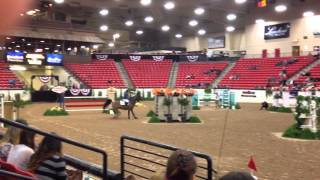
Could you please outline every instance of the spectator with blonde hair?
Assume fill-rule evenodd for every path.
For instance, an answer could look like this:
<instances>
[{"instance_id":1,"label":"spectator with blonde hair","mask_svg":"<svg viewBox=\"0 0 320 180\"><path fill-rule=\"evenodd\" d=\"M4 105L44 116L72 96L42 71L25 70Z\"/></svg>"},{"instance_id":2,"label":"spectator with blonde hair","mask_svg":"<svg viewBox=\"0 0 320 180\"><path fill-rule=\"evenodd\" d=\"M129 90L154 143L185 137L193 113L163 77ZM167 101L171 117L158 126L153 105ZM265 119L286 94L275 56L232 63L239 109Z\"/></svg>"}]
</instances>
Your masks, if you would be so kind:
<instances>
[{"instance_id":1,"label":"spectator with blonde hair","mask_svg":"<svg viewBox=\"0 0 320 180\"><path fill-rule=\"evenodd\" d=\"M190 152L185 150L178 150L174 152L173 152L170 156L167 163L166 172L159 175L156 175L150 178L152 180L193 180L195 173L196 173L197 165L194 155Z\"/></svg>"},{"instance_id":2,"label":"spectator with blonde hair","mask_svg":"<svg viewBox=\"0 0 320 180\"><path fill-rule=\"evenodd\" d=\"M5 134L4 133L4 137L0 140L1 144L0 151L0 159L4 161L7 161L7 156L8 158L9 153L13 146L18 144L20 141L20 137L21 129L15 127L9 126ZM20 123L24 125L28 125L27 121L22 119L15 120L17 121L15 122Z\"/></svg>"}]
</instances>

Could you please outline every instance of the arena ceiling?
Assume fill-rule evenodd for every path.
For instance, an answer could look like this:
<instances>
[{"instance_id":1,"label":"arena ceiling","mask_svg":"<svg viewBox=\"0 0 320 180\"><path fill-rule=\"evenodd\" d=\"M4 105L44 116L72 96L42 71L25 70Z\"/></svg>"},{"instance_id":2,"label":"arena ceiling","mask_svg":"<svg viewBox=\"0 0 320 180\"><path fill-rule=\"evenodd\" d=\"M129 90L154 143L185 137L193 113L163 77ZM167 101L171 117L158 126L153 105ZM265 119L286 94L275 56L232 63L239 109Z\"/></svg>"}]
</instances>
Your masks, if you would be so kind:
<instances>
[{"instance_id":1,"label":"arena ceiling","mask_svg":"<svg viewBox=\"0 0 320 180\"><path fill-rule=\"evenodd\" d=\"M201 28L207 33L218 33L225 32L227 26L232 26L236 29L243 29L246 24L253 23L258 18L263 18L275 20L292 19L296 16L302 16L299 11L309 9L315 11L319 11L319 0L271 0L271 3L265 8L257 8L257 0L248 0L242 4L238 4L233 0L152 0L152 4L145 6L141 5L141 0L65 0L60 4L55 3L56 0L50 0L54 3L53 12L59 12L67 15L68 19L72 19L78 22L83 23L92 29L99 30L102 25L106 25L109 29L126 30L134 34L139 30L143 31L143 34L159 32L173 36L180 34L184 36L188 36L199 35L198 32ZM284 4L289 7L286 13L277 14L274 10L274 6ZM174 2L175 6L171 11L164 8L164 4L169 1ZM195 15L195 8L202 8L206 11L201 15ZM171 29L167 32L161 32L162 25L168 25ZM230 14L236 15L236 19L231 21L225 17ZM147 16L153 17L154 21L150 23L144 22ZM103 9L108 10L108 15L103 16L98 13ZM192 26L189 24L191 20L198 25ZM133 21L127 23L134 25L128 26L124 23L128 21Z\"/></svg>"}]
</instances>

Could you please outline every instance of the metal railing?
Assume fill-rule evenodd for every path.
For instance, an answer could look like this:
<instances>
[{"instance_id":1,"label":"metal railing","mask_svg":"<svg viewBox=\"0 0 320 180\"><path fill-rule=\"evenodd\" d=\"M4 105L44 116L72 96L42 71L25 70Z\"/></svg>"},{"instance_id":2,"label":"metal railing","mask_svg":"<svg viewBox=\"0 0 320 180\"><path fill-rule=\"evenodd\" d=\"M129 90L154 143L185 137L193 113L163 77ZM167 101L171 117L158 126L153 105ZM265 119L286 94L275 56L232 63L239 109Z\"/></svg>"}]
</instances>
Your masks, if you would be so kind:
<instances>
[{"instance_id":1,"label":"metal railing","mask_svg":"<svg viewBox=\"0 0 320 180\"><path fill-rule=\"evenodd\" d=\"M93 152L98 153L102 155L102 171L100 170L95 169L94 174L99 175L97 176L102 177L103 180L109 180L108 175L109 175L107 167L107 153L104 151L95 147L94 147L87 145L62 137L45 132L28 126L1 118L0 119L0 123L3 123L14 127L19 128L33 132L40 135L45 136L51 137L65 143L88 150ZM85 171L89 170L88 172L90 172L90 169L88 169ZM91 166L88 166L87 167L88 168ZM82 167L86 167L87 166L84 166Z\"/></svg>"},{"instance_id":2,"label":"metal railing","mask_svg":"<svg viewBox=\"0 0 320 180\"><path fill-rule=\"evenodd\" d=\"M126 175L133 175L138 178L143 179L148 179L162 168L164 169L166 166L167 160L172 152L178 150L179 148L172 146L149 141L128 136L122 136L121 139L120 159L121 163L121 178L124 179ZM197 152L191 151L194 155L198 164L197 172L194 179L199 179L210 180L214 179L214 174L217 173L213 168L213 163L211 157L205 154Z\"/></svg>"},{"instance_id":3,"label":"metal railing","mask_svg":"<svg viewBox=\"0 0 320 180\"><path fill-rule=\"evenodd\" d=\"M0 169L0 175L6 175L4 176L15 178L19 180L35 180L35 179L31 177L25 176L12 172L11 172L4 170Z\"/></svg>"}]
</instances>

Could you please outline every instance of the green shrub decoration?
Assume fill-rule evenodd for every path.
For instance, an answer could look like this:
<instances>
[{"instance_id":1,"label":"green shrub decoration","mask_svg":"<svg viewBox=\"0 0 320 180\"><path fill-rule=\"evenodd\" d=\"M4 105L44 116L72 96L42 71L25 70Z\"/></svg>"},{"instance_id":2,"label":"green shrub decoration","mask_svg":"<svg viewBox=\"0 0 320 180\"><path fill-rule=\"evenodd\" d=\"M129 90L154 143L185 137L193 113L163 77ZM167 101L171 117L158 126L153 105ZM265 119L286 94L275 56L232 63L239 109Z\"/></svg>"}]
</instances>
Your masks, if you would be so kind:
<instances>
[{"instance_id":1,"label":"green shrub decoration","mask_svg":"<svg viewBox=\"0 0 320 180\"><path fill-rule=\"evenodd\" d=\"M167 107L171 106L172 102L172 100L168 97L166 97L163 102L164 107L165 106L169 106Z\"/></svg>"},{"instance_id":2,"label":"green shrub decoration","mask_svg":"<svg viewBox=\"0 0 320 180\"><path fill-rule=\"evenodd\" d=\"M47 110L44 114L44 116L67 116L70 114L62 108L58 107L54 107L52 108Z\"/></svg>"},{"instance_id":3,"label":"green shrub decoration","mask_svg":"<svg viewBox=\"0 0 320 180\"><path fill-rule=\"evenodd\" d=\"M235 108L237 109L241 109L241 107L239 103L236 103Z\"/></svg>"},{"instance_id":4,"label":"green shrub decoration","mask_svg":"<svg viewBox=\"0 0 320 180\"><path fill-rule=\"evenodd\" d=\"M193 106L192 109L195 110L199 110L202 109L198 106Z\"/></svg>"},{"instance_id":5,"label":"green shrub decoration","mask_svg":"<svg viewBox=\"0 0 320 180\"><path fill-rule=\"evenodd\" d=\"M292 113L292 112L291 108L283 107L278 107L272 106L267 110L270 111L284 113Z\"/></svg>"},{"instance_id":6,"label":"green shrub decoration","mask_svg":"<svg viewBox=\"0 0 320 180\"><path fill-rule=\"evenodd\" d=\"M151 117L156 116L156 113L155 112L151 110L152 111L150 111L147 113L147 117Z\"/></svg>"},{"instance_id":7,"label":"green shrub decoration","mask_svg":"<svg viewBox=\"0 0 320 180\"><path fill-rule=\"evenodd\" d=\"M152 116L149 120L148 122L151 123L161 123L161 120L156 116Z\"/></svg>"},{"instance_id":8,"label":"green shrub decoration","mask_svg":"<svg viewBox=\"0 0 320 180\"><path fill-rule=\"evenodd\" d=\"M192 123L201 123L201 122L200 118L199 118L195 116L191 116L187 122Z\"/></svg>"},{"instance_id":9,"label":"green shrub decoration","mask_svg":"<svg viewBox=\"0 0 320 180\"><path fill-rule=\"evenodd\" d=\"M314 133L312 132L308 129L300 129L297 124L295 124L290 127L283 133L283 137L293 138L302 139L312 140L319 139L320 137L320 133Z\"/></svg>"},{"instance_id":10,"label":"green shrub decoration","mask_svg":"<svg viewBox=\"0 0 320 180\"><path fill-rule=\"evenodd\" d=\"M212 89L208 88L204 90L205 94L211 94L212 93Z\"/></svg>"}]
</instances>

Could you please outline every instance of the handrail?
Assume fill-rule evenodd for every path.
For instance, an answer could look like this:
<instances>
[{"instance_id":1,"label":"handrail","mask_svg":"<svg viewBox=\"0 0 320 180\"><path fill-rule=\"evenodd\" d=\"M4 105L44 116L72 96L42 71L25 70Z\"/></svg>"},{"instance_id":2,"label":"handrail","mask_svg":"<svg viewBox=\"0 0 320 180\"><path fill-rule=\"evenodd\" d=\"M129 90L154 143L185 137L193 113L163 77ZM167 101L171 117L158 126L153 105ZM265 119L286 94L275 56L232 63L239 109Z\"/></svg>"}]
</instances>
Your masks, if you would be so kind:
<instances>
[{"instance_id":1,"label":"handrail","mask_svg":"<svg viewBox=\"0 0 320 180\"><path fill-rule=\"evenodd\" d=\"M121 170L121 178L124 179L125 172L133 173L125 169L125 164L129 164L125 161L124 157L130 155L125 153L125 148L134 149L134 148L125 145L125 140L128 140L144 144L169 150L174 151L178 150L180 148L172 146L149 141L130 136L129 136L123 135L125 136L121 136L120 144L121 144L120 152L121 154L120 160L121 162L120 166ZM190 152L192 153L197 157L205 159L207 162L207 168L206 167L198 166L202 169L207 169L207 178L209 180L213 179L213 173L217 173L213 168L213 163L211 157L205 154L199 152L191 151ZM151 152L147 152L146 150L141 150L142 152L151 154L155 155L155 154ZM196 176L202 179L206 179L200 176ZM139 167L138 165L134 165L134 167ZM156 156L163 157L162 155L158 155ZM141 157L137 157L138 159L142 159ZM163 164L159 164L160 166L164 166ZM152 163L156 163L158 162L154 162Z\"/></svg>"},{"instance_id":2,"label":"handrail","mask_svg":"<svg viewBox=\"0 0 320 180\"><path fill-rule=\"evenodd\" d=\"M1 118L0 117L0 122L15 127L27 130L43 136L48 136L68 144L75 146L91 151L98 153L102 155L103 162L102 163L103 169L102 176L103 180L107 180L108 179L107 168L107 153L104 151L95 147L94 147L77 142L73 140L72 140L45 132L32 127L26 126L22 124L11 121Z\"/></svg>"},{"instance_id":3,"label":"handrail","mask_svg":"<svg viewBox=\"0 0 320 180\"><path fill-rule=\"evenodd\" d=\"M35 179L31 177L25 176L15 173L8 171L7 171L0 169L0 173L1 175L5 175L11 177L18 178L19 180L23 179L21 180L35 180Z\"/></svg>"}]
</instances>

